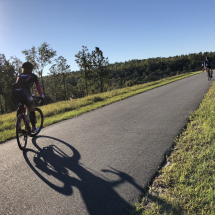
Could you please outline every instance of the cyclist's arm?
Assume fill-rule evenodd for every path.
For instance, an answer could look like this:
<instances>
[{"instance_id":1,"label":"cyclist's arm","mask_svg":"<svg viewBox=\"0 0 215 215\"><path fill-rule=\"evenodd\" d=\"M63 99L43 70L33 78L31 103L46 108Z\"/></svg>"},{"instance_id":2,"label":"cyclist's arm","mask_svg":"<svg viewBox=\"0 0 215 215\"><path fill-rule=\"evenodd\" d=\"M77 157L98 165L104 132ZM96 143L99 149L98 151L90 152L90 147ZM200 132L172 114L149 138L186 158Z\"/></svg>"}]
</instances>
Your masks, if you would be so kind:
<instances>
[{"instance_id":1,"label":"cyclist's arm","mask_svg":"<svg viewBox=\"0 0 215 215\"><path fill-rule=\"evenodd\" d=\"M39 81L38 77L36 75L32 74L32 75L34 78L34 80L38 94L42 97L44 98L45 97L42 93L42 92Z\"/></svg>"},{"instance_id":2,"label":"cyclist's arm","mask_svg":"<svg viewBox=\"0 0 215 215\"><path fill-rule=\"evenodd\" d=\"M38 94L42 97L43 93L42 95L42 92L39 81L35 82L35 83Z\"/></svg>"},{"instance_id":3,"label":"cyclist's arm","mask_svg":"<svg viewBox=\"0 0 215 215\"><path fill-rule=\"evenodd\" d=\"M16 82L17 83L19 79L19 77L18 75Z\"/></svg>"}]
</instances>

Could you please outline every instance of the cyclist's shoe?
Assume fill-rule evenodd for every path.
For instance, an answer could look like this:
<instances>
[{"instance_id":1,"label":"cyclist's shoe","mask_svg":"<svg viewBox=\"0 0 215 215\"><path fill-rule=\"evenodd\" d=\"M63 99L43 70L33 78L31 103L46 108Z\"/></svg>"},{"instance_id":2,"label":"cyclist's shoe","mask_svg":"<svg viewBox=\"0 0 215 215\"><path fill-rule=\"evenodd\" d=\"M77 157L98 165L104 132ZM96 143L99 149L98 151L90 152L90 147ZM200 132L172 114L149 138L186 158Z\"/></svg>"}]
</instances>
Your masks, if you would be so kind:
<instances>
[{"instance_id":1,"label":"cyclist's shoe","mask_svg":"<svg viewBox=\"0 0 215 215\"><path fill-rule=\"evenodd\" d=\"M32 127L32 132L35 133L37 133L39 130L39 128L37 127L33 128Z\"/></svg>"}]
</instances>

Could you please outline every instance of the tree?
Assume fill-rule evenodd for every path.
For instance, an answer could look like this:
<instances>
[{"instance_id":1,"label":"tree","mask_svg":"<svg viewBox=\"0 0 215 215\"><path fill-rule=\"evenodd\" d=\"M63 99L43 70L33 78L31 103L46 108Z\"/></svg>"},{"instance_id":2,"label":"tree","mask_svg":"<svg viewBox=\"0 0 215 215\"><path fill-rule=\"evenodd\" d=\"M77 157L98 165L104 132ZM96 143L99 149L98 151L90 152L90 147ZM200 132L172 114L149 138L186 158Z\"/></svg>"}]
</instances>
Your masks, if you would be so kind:
<instances>
[{"instance_id":1,"label":"tree","mask_svg":"<svg viewBox=\"0 0 215 215\"><path fill-rule=\"evenodd\" d=\"M55 64L57 68L59 74L61 74L63 78L64 94L64 100L68 99L67 98L66 83L66 73L70 71L69 67L70 69L70 67L71 66L67 65L67 61L64 57L60 56L59 55L58 59L54 60L56 61L56 64Z\"/></svg>"},{"instance_id":2,"label":"tree","mask_svg":"<svg viewBox=\"0 0 215 215\"><path fill-rule=\"evenodd\" d=\"M45 90L43 80L43 73L44 67L51 63L51 57L52 59L55 55L56 57L56 51L54 51L51 47L50 49L50 45L45 42L37 49L33 46L31 49L22 51L23 55L24 53L26 57L26 60L32 62L34 66L37 73L41 79L42 82L43 94L45 94Z\"/></svg>"},{"instance_id":3,"label":"tree","mask_svg":"<svg viewBox=\"0 0 215 215\"><path fill-rule=\"evenodd\" d=\"M82 51L78 51L80 52L74 56L78 59L75 60L79 67L80 67L81 71L83 71L83 75L81 76L85 83L86 93L88 97L88 82L92 77L92 63L91 56L89 52L86 51L88 51L87 46L82 46Z\"/></svg>"},{"instance_id":4,"label":"tree","mask_svg":"<svg viewBox=\"0 0 215 215\"><path fill-rule=\"evenodd\" d=\"M94 51L92 51L92 58L94 71L98 77L100 82L100 88L101 92L103 92L104 80L105 76L109 75L108 74L108 70L107 67L109 63L108 60L108 58L104 58L103 56L103 52L97 47L96 46Z\"/></svg>"},{"instance_id":5,"label":"tree","mask_svg":"<svg viewBox=\"0 0 215 215\"><path fill-rule=\"evenodd\" d=\"M60 79L60 75L57 69L56 64L55 64L51 66L49 70L50 70L49 76L50 75L51 82L50 86L52 94L54 97L54 102L55 102L59 101L60 93L60 85L61 81Z\"/></svg>"},{"instance_id":6,"label":"tree","mask_svg":"<svg viewBox=\"0 0 215 215\"><path fill-rule=\"evenodd\" d=\"M12 64L14 67L16 73L16 77L19 77L17 76L21 73L22 67L23 62L18 58L15 56L13 57L11 57L12 63Z\"/></svg>"},{"instance_id":7,"label":"tree","mask_svg":"<svg viewBox=\"0 0 215 215\"><path fill-rule=\"evenodd\" d=\"M32 49L22 51L22 52L25 56L26 60L27 61L31 62L34 66L34 70L37 71L38 71L38 52L34 46L31 48Z\"/></svg>"},{"instance_id":8,"label":"tree","mask_svg":"<svg viewBox=\"0 0 215 215\"><path fill-rule=\"evenodd\" d=\"M14 110L15 106L12 102L10 98L10 92L12 84L14 83L16 79L14 67L9 61L10 60L6 60L6 58L4 54L0 54L0 100L1 112L8 112ZM4 106L1 104L4 103Z\"/></svg>"}]
</instances>

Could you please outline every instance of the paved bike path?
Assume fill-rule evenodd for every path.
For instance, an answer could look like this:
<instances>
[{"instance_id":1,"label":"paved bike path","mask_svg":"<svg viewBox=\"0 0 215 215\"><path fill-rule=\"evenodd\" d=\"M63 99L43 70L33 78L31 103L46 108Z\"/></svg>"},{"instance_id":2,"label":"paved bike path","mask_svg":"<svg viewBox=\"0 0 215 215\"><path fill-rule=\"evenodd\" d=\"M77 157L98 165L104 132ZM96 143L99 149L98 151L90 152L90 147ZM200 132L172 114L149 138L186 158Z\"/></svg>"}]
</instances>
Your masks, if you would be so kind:
<instances>
[{"instance_id":1,"label":"paved bike path","mask_svg":"<svg viewBox=\"0 0 215 215\"><path fill-rule=\"evenodd\" d=\"M45 128L41 132L36 138L29 138L26 152L20 151L15 139L0 145L0 214L47 214L108 215L128 214L128 210L138 198L163 160L165 154L170 148L179 132L187 122L186 118L190 112L197 109L203 97L208 90L211 82L207 81L205 72L197 75L175 82L126 99Z\"/></svg>"}]
</instances>

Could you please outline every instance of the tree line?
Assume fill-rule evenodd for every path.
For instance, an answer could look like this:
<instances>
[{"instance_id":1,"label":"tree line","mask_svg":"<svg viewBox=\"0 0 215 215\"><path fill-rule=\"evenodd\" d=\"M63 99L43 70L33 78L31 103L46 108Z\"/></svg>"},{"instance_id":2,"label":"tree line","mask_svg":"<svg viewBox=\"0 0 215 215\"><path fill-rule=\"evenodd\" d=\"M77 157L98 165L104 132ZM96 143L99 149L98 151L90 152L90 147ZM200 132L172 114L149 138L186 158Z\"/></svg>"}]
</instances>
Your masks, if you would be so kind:
<instances>
[{"instance_id":1,"label":"tree line","mask_svg":"<svg viewBox=\"0 0 215 215\"><path fill-rule=\"evenodd\" d=\"M32 62L34 66L34 71L39 77L43 93L46 97L46 102L51 103L69 99L72 98L79 98L98 93L149 82L187 72L201 70L201 65L208 55L212 61L215 60L215 52L203 52L193 54L170 57L166 58L162 57L139 60L136 59L128 61L109 64L108 58L103 56L103 52L97 47L92 51L90 53L86 46L82 46L82 50L75 55L75 60L81 70L75 72L71 70L70 65L67 64L67 60L62 56L57 57L57 52L50 47L50 45L45 42L37 48L35 47L21 51L25 56L26 61ZM21 72L22 61L16 57L12 57L8 60L3 54L0 54L0 113L7 113L13 111L17 108L10 99L10 95L11 85L15 82L17 77ZM48 76L44 76L44 67L50 65ZM32 93L36 93L36 88L32 87Z\"/></svg>"}]
</instances>

